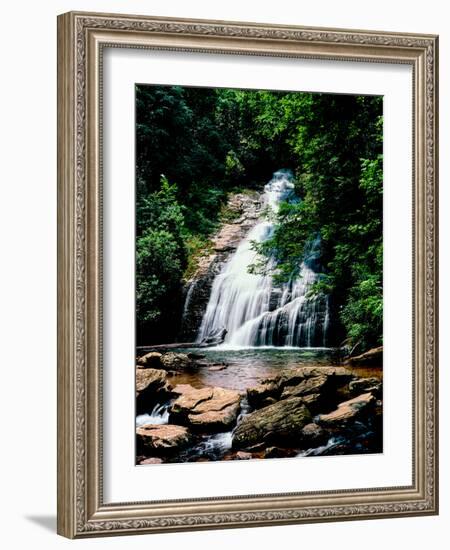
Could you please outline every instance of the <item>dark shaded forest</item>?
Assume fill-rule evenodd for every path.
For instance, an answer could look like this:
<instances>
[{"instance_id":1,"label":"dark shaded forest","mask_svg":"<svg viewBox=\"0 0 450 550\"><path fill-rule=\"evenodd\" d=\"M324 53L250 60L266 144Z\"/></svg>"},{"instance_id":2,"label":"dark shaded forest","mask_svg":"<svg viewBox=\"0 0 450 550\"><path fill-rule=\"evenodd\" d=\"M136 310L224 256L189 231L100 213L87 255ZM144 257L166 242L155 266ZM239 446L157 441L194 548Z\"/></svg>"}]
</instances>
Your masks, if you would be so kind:
<instances>
[{"instance_id":1,"label":"dark shaded forest","mask_svg":"<svg viewBox=\"0 0 450 550\"><path fill-rule=\"evenodd\" d=\"M297 200L283 203L277 216L275 232L269 240L257 246L262 258L254 270L268 268L264 258L276 257L275 279L284 280L297 274L308 240L320 234L323 275L315 290L330 295L335 325L335 345L345 340L352 345L359 343L362 350L381 343L383 303L382 298L382 174L383 126L381 97L283 92L137 85L136 91L136 294L137 344L163 343L176 340L183 304L184 283L195 268L196 259L208 245L209 239L227 216L225 205L228 194L247 189L261 190L274 171L285 167L293 171Z\"/></svg>"}]
</instances>

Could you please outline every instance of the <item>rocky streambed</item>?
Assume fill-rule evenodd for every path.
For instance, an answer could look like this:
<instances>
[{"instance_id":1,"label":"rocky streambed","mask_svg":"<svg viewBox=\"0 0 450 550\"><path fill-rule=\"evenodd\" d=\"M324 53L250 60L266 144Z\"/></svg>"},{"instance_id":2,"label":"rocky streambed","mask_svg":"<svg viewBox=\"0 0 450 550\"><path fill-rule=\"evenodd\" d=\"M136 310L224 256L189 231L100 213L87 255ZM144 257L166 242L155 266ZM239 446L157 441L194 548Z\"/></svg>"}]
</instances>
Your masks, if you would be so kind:
<instances>
[{"instance_id":1,"label":"rocky streambed","mask_svg":"<svg viewBox=\"0 0 450 550\"><path fill-rule=\"evenodd\" d=\"M361 364L344 366L332 364L329 350L269 349L225 350L217 349L188 352L151 352L137 359L136 376L136 460L138 464L284 457L368 453L382 452L382 369L373 362L367 367Z\"/></svg>"}]
</instances>

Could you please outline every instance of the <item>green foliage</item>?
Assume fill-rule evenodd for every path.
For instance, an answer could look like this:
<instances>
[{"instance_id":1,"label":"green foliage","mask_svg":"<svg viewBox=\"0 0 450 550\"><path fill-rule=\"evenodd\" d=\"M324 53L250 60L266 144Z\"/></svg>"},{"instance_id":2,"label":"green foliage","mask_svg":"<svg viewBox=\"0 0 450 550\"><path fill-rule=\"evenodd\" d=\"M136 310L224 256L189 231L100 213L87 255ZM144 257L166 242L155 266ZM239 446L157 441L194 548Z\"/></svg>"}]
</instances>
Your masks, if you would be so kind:
<instances>
[{"instance_id":1,"label":"green foliage","mask_svg":"<svg viewBox=\"0 0 450 550\"><path fill-rule=\"evenodd\" d=\"M137 241L136 267L137 271L136 281L137 287L136 294L137 314L139 321L148 322L160 321L168 307L167 299L171 293L178 289L183 272L182 255L178 244L172 234L166 230L147 229Z\"/></svg>"},{"instance_id":2,"label":"green foliage","mask_svg":"<svg viewBox=\"0 0 450 550\"><path fill-rule=\"evenodd\" d=\"M160 189L142 198L138 201L136 214L137 224L137 234L139 235L148 228L154 228L163 229L170 233L177 235L181 238L184 228L184 217L182 209L177 200L177 184L170 184L166 176L160 175Z\"/></svg>"},{"instance_id":3,"label":"green foliage","mask_svg":"<svg viewBox=\"0 0 450 550\"><path fill-rule=\"evenodd\" d=\"M260 133L276 132L283 135L296 176L296 192L301 201L281 204L273 238L254 247L264 257L277 259L275 280L286 281L298 274L305 249L313 236L320 233L324 276L314 287L313 292L325 292L331 295L335 310L335 318L343 324L342 338L347 337L365 347L380 343L382 331L382 201L382 99L375 97L341 96L314 94L292 94L284 97L280 102L285 108L285 114L278 118L275 127L269 116L258 116L259 124L267 124L267 128L258 128ZM264 262L259 261L252 270L265 270ZM269 103L268 108L275 116L274 107Z\"/></svg>"},{"instance_id":4,"label":"green foliage","mask_svg":"<svg viewBox=\"0 0 450 550\"><path fill-rule=\"evenodd\" d=\"M206 234L213 229L218 209L226 194L222 181L225 175L225 158L231 148L216 122L216 90L210 89L185 88L177 86L147 86L137 85L136 90L136 152L137 192L138 208L148 195L159 188L161 174L165 174L168 180L177 182L177 198L180 204L190 206L185 212L185 224L188 229Z\"/></svg>"},{"instance_id":5,"label":"green foliage","mask_svg":"<svg viewBox=\"0 0 450 550\"><path fill-rule=\"evenodd\" d=\"M178 204L176 196L178 186L170 184L165 176L161 176L161 186L159 190L150 194L138 203L137 212L136 267L136 313L139 332L156 331L160 338L166 327L173 323L179 297L183 272L187 262L187 256L185 244L185 236L186 232L182 207Z\"/></svg>"},{"instance_id":6,"label":"green foliage","mask_svg":"<svg viewBox=\"0 0 450 550\"><path fill-rule=\"evenodd\" d=\"M225 161L225 174L227 178L238 179L245 173L245 169L242 163L238 157L235 151L231 150L227 154Z\"/></svg>"},{"instance_id":7,"label":"green foliage","mask_svg":"<svg viewBox=\"0 0 450 550\"><path fill-rule=\"evenodd\" d=\"M352 342L360 342L363 350L372 345L381 343L382 326L383 304L382 287L379 278L374 274L367 274L367 279L359 280L351 289L349 295L349 299L342 311L341 316L347 331L348 336Z\"/></svg>"}]
</instances>

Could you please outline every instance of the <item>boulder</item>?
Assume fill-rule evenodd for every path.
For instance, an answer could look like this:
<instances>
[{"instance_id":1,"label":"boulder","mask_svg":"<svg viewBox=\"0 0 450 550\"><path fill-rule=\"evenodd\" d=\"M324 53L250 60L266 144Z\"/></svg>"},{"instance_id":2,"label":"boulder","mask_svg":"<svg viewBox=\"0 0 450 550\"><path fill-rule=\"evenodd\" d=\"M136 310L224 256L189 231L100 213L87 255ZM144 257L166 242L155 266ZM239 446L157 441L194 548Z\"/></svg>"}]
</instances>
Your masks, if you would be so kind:
<instances>
[{"instance_id":1,"label":"boulder","mask_svg":"<svg viewBox=\"0 0 450 550\"><path fill-rule=\"evenodd\" d=\"M194 388L189 384L177 384L171 388L171 395L174 397L178 397L193 390Z\"/></svg>"},{"instance_id":2,"label":"boulder","mask_svg":"<svg viewBox=\"0 0 450 550\"><path fill-rule=\"evenodd\" d=\"M138 452L145 454L160 456L167 456L175 454L193 442L193 436L185 426L171 425L157 425L147 424L136 429L136 440Z\"/></svg>"},{"instance_id":3,"label":"boulder","mask_svg":"<svg viewBox=\"0 0 450 550\"><path fill-rule=\"evenodd\" d=\"M293 457L297 455L298 451L294 449L275 447L277 446L272 446L266 448L263 454L263 458L284 458Z\"/></svg>"},{"instance_id":4,"label":"boulder","mask_svg":"<svg viewBox=\"0 0 450 550\"><path fill-rule=\"evenodd\" d=\"M161 356L161 363L164 369L169 370L186 370L194 367L196 363L195 360L191 359L188 354L171 352L167 352Z\"/></svg>"},{"instance_id":5,"label":"boulder","mask_svg":"<svg viewBox=\"0 0 450 550\"><path fill-rule=\"evenodd\" d=\"M315 423L310 423L303 427L301 434L302 435L301 442L301 448L308 448L317 447L323 445L328 439L328 434L322 427Z\"/></svg>"},{"instance_id":6,"label":"boulder","mask_svg":"<svg viewBox=\"0 0 450 550\"><path fill-rule=\"evenodd\" d=\"M217 387L212 388L212 394L210 398L201 402L196 405L194 410L189 412L198 414L215 410L219 411L231 405L238 405L240 402L240 394L236 391Z\"/></svg>"},{"instance_id":7,"label":"boulder","mask_svg":"<svg viewBox=\"0 0 450 550\"><path fill-rule=\"evenodd\" d=\"M161 370L149 368L136 368L136 404L138 412L147 409L162 399L166 398L170 390L170 387L167 381L167 373Z\"/></svg>"},{"instance_id":8,"label":"boulder","mask_svg":"<svg viewBox=\"0 0 450 550\"><path fill-rule=\"evenodd\" d=\"M349 383L349 391L352 396L360 395L363 392L369 392L378 397L382 397L382 384L380 380L374 377L368 378L362 378L354 380Z\"/></svg>"},{"instance_id":9,"label":"boulder","mask_svg":"<svg viewBox=\"0 0 450 550\"><path fill-rule=\"evenodd\" d=\"M322 376L332 377L334 380L336 385L341 385L345 384L354 378L354 376L347 368L340 366L321 366L311 367L305 366L303 367L299 367L288 372L283 373L281 383L283 387L296 385L302 382L306 379Z\"/></svg>"},{"instance_id":10,"label":"boulder","mask_svg":"<svg viewBox=\"0 0 450 550\"><path fill-rule=\"evenodd\" d=\"M188 384L177 385L173 390L173 394L178 394L178 398L173 402L171 409L171 415L185 416L195 408L199 404L203 401L211 399L213 392L213 387L204 387L199 389L195 388Z\"/></svg>"},{"instance_id":11,"label":"boulder","mask_svg":"<svg viewBox=\"0 0 450 550\"><path fill-rule=\"evenodd\" d=\"M321 375L303 379L299 384L293 386L289 385L286 385L283 390L281 395L281 399L284 399L292 397L300 397L305 396L311 394L315 394L323 392L328 388L325 387L330 386L330 381L331 377L326 375L321 374Z\"/></svg>"},{"instance_id":12,"label":"boulder","mask_svg":"<svg viewBox=\"0 0 450 550\"><path fill-rule=\"evenodd\" d=\"M163 463L163 460L161 458L157 457L151 457L140 461L139 463L140 465L153 464L159 464Z\"/></svg>"},{"instance_id":13,"label":"boulder","mask_svg":"<svg viewBox=\"0 0 450 550\"><path fill-rule=\"evenodd\" d=\"M367 410L369 406L374 406L376 402L376 398L370 393L365 393L338 405L337 409L327 414L319 415L318 420L319 424L330 427L330 428L344 426L350 422L356 420Z\"/></svg>"},{"instance_id":14,"label":"boulder","mask_svg":"<svg viewBox=\"0 0 450 550\"><path fill-rule=\"evenodd\" d=\"M145 355L137 359L137 366L141 368L162 368L163 366L161 361L162 353L157 352L153 351L148 353Z\"/></svg>"},{"instance_id":15,"label":"boulder","mask_svg":"<svg viewBox=\"0 0 450 550\"><path fill-rule=\"evenodd\" d=\"M191 414L187 416L187 421L190 426L197 431L208 432L219 432L231 429L236 422L239 411L239 404L227 406L222 410L217 411L213 410L199 414Z\"/></svg>"},{"instance_id":16,"label":"boulder","mask_svg":"<svg viewBox=\"0 0 450 550\"><path fill-rule=\"evenodd\" d=\"M136 368L136 396L138 396L144 392L147 391L157 392L158 391L167 389L167 374L163 371L156 369L142 369Z\"/></svg>"},{"instance_id":17,"label":"boulder","mask_svg":"<svg viewBox=\"0 0 450 550\"><path fill-rule=\"evenodd\" d=\"M264 458L281 458L285 457L285 450L278 447L272 446L266 449L264 453Z\"/></svg>"},{"instance_id":18,"label":"boulder","mask_svg":"<svg viewBox=\"0 0 450 550\"><path fill-rule=\"evenodd\" d=\"M235 456L235 459L238 460L248 460L252 458L252 454L248 452L240 451L238 451Z\"/></svg>"},{"instance_id":19,"label":"boulder","mask_svg":"<svg viewBox=\"0 0 450 550\"><path fill-rule=\"evenodd\" d=\"M324 398L321 394L317 393L314 393L302 396L301 398L308 409L311 413L316 414L322 409L323 411L324 402Z\"/></svg>"},{"instance_id":20,"label":"boulder","mask_svg":"<svg viewBox=\"0 0 450 550\"><path fill-rule=\"evenodd\" d=\"M345 364L352 366L374 366L381 367L383 363L383 346L371 349L357 356L351 357L346 360Z\"/></svg>"},{"instance_id":21,"label":"boulder","mask_svg":"<svg viewBox=\"0 0 450 550\"><path fill-rule=\"evenodd\" d=\"M348 393L348 382L352 380L354 376L351 372L343 367L329 366L322 367L301 367L283 375L283 379L281 382L282 389L281 399L293 397L302 397L307 405L314 414L321 412L327 412L335 407L339 402L351 397ZM343 396L339 395L344 391Z\"/></svg>"},{"instance_id":22,"label":"boulder","mask_svg":"<svg viewBox=\"0 0 450 550\"><path fill-rule=\"evenodd\" d=\"M247 449L263 443L267 445L296 446L301 436L301 431L304 426L312 421L311 415L302 398L292 398L277 402L254 412L245 417L235 430L233 436L232 448L241 449Z\"/></svg>"},{"instance_id":23,"label":"boulder","mask_svg":"<svg viewBox=\"0 0 450 550\"><path fill-rule=\"evenodd\" d=\"M260 408L268 405L279 399L281 392L281 385L280 387L281 377L272 377L261 380L257 385L247 389L247 397L249 404L252 408Z\"/></svg>"},{"instance_id":24,"label":"boulder","mask_svg":"<svg viewBox=\"0 0 450 550\"><path fill-rule=\"evenodd\" d=\"M336 366L326 366L322 367L300 367L286 371L279 375L263 379L256 385L247 389L248 402L254 410L272 404L281 399L288 399L294 397L304 397L305 401L312 404L315 411L319 410L321 402L330 401L330 397L335 395L338 390L355 377L347 368ZM331 400L331 407L335 406L336 400ZM315 397L306 399L310 395Z\"/></svg>"},{"instance_id":25,"label":"boulder","mask_svg":"<svg viewBox=\"0 0 450 550\"><path fill-rule=\"evenodd\" d=\"M208 387L197 389L187 385L175 386L174 393L179 395L171 406L170 415L171 420L183 425L187 425L198 431L207 432L212 432L225 431L231 428L236 422L240 407L240 396L238 392L231 390L218 387Z\"/></svg>"}]
</instances>

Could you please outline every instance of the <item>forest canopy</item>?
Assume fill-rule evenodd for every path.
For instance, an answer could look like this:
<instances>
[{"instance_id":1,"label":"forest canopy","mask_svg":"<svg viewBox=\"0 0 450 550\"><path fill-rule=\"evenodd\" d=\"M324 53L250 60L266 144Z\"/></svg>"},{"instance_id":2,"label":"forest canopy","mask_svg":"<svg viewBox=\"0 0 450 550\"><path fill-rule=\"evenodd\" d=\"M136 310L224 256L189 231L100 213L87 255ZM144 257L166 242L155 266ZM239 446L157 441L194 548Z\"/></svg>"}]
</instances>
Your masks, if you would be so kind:
<instances>
[{"instance_id":1,"label":"forest canopy","mask_svg":"<svg viewBox=\"0 0 450 550\"><path fill-rule=\"evenodd\" d=\"M322 276L314 291L329 294L336 325L335 345L347 340L353 345L357 343L364 349L381 343L383 305L382 294L383 250L382 246L383 134L382 97L288 92L136 85L136 189L137 211L136 246L136 281L137 341L144 344L176 340L182 310L184 285L200 252L208 246L209 238L217 229L224 214L223 207L229 194L246 189L261 190L276 169L287 168L293 172L297 200L281 204L272 238L257 246L262 258L262 264L254 269L264 268L264 258L276 257L276 277L283 281L297 273L308 241L320 234Z\"/></svg>"}]
</instances>

